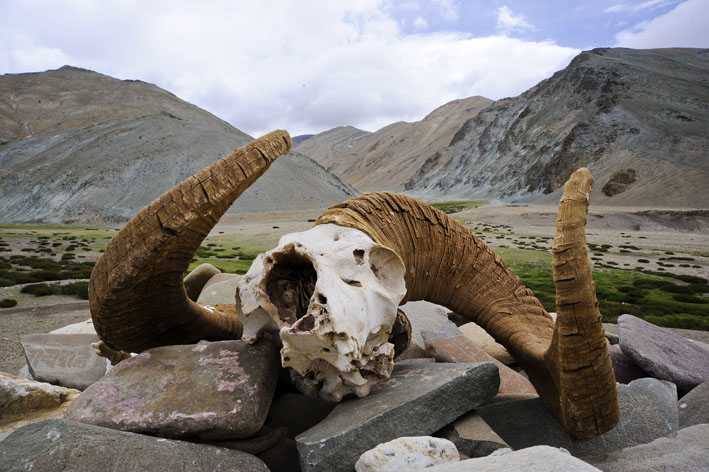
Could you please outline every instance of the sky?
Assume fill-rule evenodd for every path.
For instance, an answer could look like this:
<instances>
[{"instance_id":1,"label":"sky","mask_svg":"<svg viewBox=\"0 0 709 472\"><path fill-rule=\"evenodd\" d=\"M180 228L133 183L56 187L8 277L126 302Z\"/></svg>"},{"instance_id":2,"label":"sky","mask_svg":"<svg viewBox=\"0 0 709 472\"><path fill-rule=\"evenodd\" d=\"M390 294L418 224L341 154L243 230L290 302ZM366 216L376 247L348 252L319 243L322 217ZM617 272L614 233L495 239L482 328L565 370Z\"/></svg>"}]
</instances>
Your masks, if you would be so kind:
<instances>
[{"instance_id":1,"label":"sky","mask_svg":"<svg viewBox=\"0 0 709 472\"><path fill-rule=\"evenodd\" d=\"M293 135L322 132L337 126L353 126L370 132L397 121L416 121L450 100L478 95L494 99L516 96L567 65L579 52L599 47L657 48L662 47L709 47L709 0L346 0L0 0L0 74L45 71L67 65L86 68L121 79L137 79L155 84L212 113L255 138L273 129L286 129Z\"/></svg>"}]
</instances>

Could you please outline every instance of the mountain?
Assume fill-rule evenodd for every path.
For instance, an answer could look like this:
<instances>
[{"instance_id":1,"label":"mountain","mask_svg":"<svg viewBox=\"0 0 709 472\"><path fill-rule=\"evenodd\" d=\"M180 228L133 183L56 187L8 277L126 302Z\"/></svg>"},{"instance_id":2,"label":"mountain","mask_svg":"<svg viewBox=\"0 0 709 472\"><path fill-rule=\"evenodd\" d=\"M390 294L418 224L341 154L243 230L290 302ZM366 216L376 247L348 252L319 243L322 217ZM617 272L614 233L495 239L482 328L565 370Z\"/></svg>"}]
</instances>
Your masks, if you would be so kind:
<instances>
[{"instance_id":1,"label":"mountain","mask_svg":"<svg viewBox=\"0 0 709 472\"><path fill-rule=\"evenodd\" d=\"M304 134L302 135L292 136L291 139L293 145L299 144L300 143L314 136L314 134Z\"/></svg>"},{"instance_id":2,"label":"mountain","mask_svg":"<svg viewBox=\"0 0 709 472\"><path fill-rule=\"evenodd\" d=\"M370 133L351 127L336 128L314 136L294 147L297 151L307 155L321 164L328 170L361 191L392 190L402 190L404 185L424 163L430 157L449 143L462 124L474 117L494 101L477 96L450 102L436 109L420 121L412 123L398 122L390 125L374 133Z\"/></svg>"},{"instance_id":3,"label":"mountain","mask_svg":"<svg viewBox=\"0 0 709 472\"><path fill-rule=\"evenodd\" d=\"M706 207L709 198L709 49L672 49L638 50L612 48L587 51L574 58L568 66L521 95L497 101L466 122L449 143L425 161L405 185L406 192L427 199L475 198L520 201L557 202L565 179L579 166L587 166L596 177L593 204L680 207Z\"/></svg>"},{"instance_id":4,"label":"mountain","mask_svg":"<svg viewBox=\"0 0 709 472\"><path fill-rule=\"evenodd\" d=\"M9 74L0 76L0 222L90 223L124 222L157 197L181 181L251 140L249 136L207 112L154 85L139 81L120 80L87 70L66 66L58 70L26 74ZM325 207L353 196L357 192L304 155L290 152L277 160L265 175L243 194L230 211L274 211Z\"/></svg>"}]
</instances>

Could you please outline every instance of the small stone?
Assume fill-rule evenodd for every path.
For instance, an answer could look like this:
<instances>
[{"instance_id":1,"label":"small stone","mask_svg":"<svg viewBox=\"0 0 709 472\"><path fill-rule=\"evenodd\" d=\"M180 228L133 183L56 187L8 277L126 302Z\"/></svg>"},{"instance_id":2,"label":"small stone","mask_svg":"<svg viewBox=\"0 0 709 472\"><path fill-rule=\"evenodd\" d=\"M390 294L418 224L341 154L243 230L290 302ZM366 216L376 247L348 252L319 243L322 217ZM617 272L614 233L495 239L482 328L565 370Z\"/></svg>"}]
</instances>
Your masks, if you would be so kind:
<instances>
[{"instance_id":1,"label":"small stone","mask_svg":"<svg viewBox=\"0 0 709 472\"><path fill-rule=\"evenodd\" d=\"M468 363L473 362L492 362L499 368L500 382L499 395L516 394L531 395L537 393L530 381L526 378L491 356L476 345L455 326L451 324L445 326L436 332L422 331L422 336L426 350L440 362L449 362L453 363L460 362Z\"/></svg>"},{"instance_id":2,"label":"small stone","mask_svg":"<svg viewBox=\"0 0 709 472\"><path fill-rule=\"evenodd\" d=\"M490 456L465 460L458 463L441 465L429 468L425 472L489 472L512 471L537 472L600 472L600 470L578 459L559 449L546 446L537 446L520 450L497 454L494 453Z\"/></svg>"},{"instance_id":3,"label":"small stone","mask_svg":"<svg viewBox=\"0 0 709 472\"><path fill-rule=\"evenodd\" d=\"M457 419L451 424L439 431L436 435L447 439L453 442L460 453L470 458L481 457L485 457L497 450L510 447L476 412L470 412Z\"/></svg>"},{"instance_id":4,"label":"small stone","mask_svg":"<svg viewBox=\"0 0 709 472\"><path fill-rule=\"evenodd\" d=\"M424 301L417 301L413 302L409 302L399 307L405 314L411 325L411 343L423 348L424 342L420 332L425 331L437 331L442 327L451 325L455 327L455 324L449 320L448 315L451 312L445 307Z\"/></svg>"},{"instance_id":5,"label":"small stone","mask_svg":"<svg viewBox=\"0 0 709 472\"><path fill-rule=\"evenodd\" d=\"M658 471L709 471L709 424L700 424L683 429L669 437L659 438L649 443L635 446L606 454L583 458L586 462L590 463L606 472L635 472Z\"/></svg>"},{"instance_id":6,"label":"small stone","mask_svg":"<svg viewBox=\"0 0 709 472\"><path fill-rule=\"evenodd\" d=\"M351 471L361 454L381 443L403 436L430 435L463 414L483 403L496 394L499 383L497 367L491 363L473 364L437 364L423 364L395 365L391 377L381 384L366 397L359 399L354 398L343 401L321 422L296 438L301 459L301 465L304 472L319 471Z\"/></svg>"},{"instance_id":7,"label":"small stone","mask_svg":"<svg viewBox=\"0 0 709 472\"><path fill-rule=\"evenodd\" d=\"M3 471L10 472L31 470L35 472L76 471L101 471L142 472L148 470L152 472L201 472L206 470L218 472L269 472L264 463L256 457L242 452L210 446L160 438L125 432L64 420L47 420L20 428L0 442L0 462L3 466Z\"/></svg>"},{"instance_id":8,"label":"small stone","mask_svg":"<svg viewBox=\"0 0 709 472\"><path fill-rule=\"evenodd\" d=\"M190 272L185 277L183 282L188 296L191 300L196 301L199 297L205 284L214 276L222 272L220 270L211 264L207 263L202 263Z\"/></svg>"},{"instance_id":9,"label":"small stone","mask_svg":"<svg viewBox=\"0 0 709 472\"><path fill-rule=\"evenodd\" d=\"M651 377L640 368L627 356L623 353L619 345L611 345L608 349L616 379L616 381L623 384L627 384L640 378Z\"/></svg>"},{"instance_id":10,"label":"small stone","mask_svg":"<svg viewBox=\"0 0 709 472\"><path fill-rule=\"evenodd\" d=\"M203 305L233 304L240 303L237 299L237 286L241 276L227 278L221 282L211 284L201 291L197 302Z\"/></svg>"},{"instance_id":11,"label":"small stone","mask_svg":"<svg viewBox=\"0 0 709 472\"><path fill-rule=\"evenodd\" d=\"M99 341L99 337L94 334L32 334L21 337L21 342L30 373L35 380L41 381L76 389L83 390L104 376L109 365L107 360L97 355L91 345Z\"/></svg>"},{"instance_id":12,"label":"small stone","mask_svg":"<svg viewBox=\"0 0 709 472\"><path fill-rule=\"evenodd\" d=\"M607 332L606 331L605 336L610 345L615 345L619 344L619 336L616 334Z\"/></svg>"},{"instance_id":13,"label":"small stone","mask_svg":"<svg viewBox=\"0 0 709 472\"><path fill-rule=\"evenodd\" d=\"M682 429L692 425L709 423L709 379L695 388L680 399L678 403L679 409L679 424Z\"/></svg>"},{"instance_id":14,"label":"small stone","mask_svg":"<svg viewBox=\"0 0 709 472\"><path fill-rule=\"evenodd\" d=\"M454 444L449 440L427 436L420 436L418 437L401 437L385 443L380 444L362 454L355 465L355 472L395 472L407 470L415 470L427 468L437 465L460 461L460 457Z\"/></svg>"},{"instance_id":15,"label":"small stone","mask_svg":"<svg viewBox=\"0 0 709 472\"><path fill-rule=\"evenodd\" d=\"M238 274L228 273L219 273L210 278L207 282L202 289L202 292L212 285L226 281L231 279L238 278L242 276Z\"/></svg>"},{"instance_id":16,"label":"small stone","mask_svg":"<svg viewBox=\"0 0 709 472\"><path fill-rule=\"evenodd\" d=\"M24 425L50 418L59 417L63 415L69 405L81 392L77 390L0 373L0 432L13 431Z\"/></svg>"},{"instance_id":17,"label":"small stone","mask_svg":"<svg viewBox=\"0 0 709 472\"><path fill-rule=\"evenodd\" d=\"M274 392L279 369L279 349L270 342L263 340L252 345L239 341L202 342L195 345L167 346L150 349L113 367L107 376L87 389L71 406L66 416L70 419L121 430L170 437L198 436L204 439L232 439L252 436L262 427Z\"/></svg>"},{"instance_id":18,"label":"small stone","mask_svg":"<svg viewBox=\"0 0 709 472\"><path fill-rule=\"evenodd\" d=\"M592 439L584 441L573 441L545 407L541 399L525 400L481 406L476 410L485 421L515 450L537 445L546 445L565 448L577 457L599 454L650 442L660 437L667 436L679 430L679 423L676 399L676 388L674 384L652 378L644 378L633 381L629 385L617 384L621 418L619 424L612 430Z\"/></svg>"},{"instance_id":19,"label":"small stone","mask_svg":"<svg viewBox=\"0 0 709 472\"><path fill-rule=\"evenodd\" d=\"M633 362L646 372L659 379L669 381L676 384L680 393L686 393L709 378L709 351L698 345L668 330L654 325L634 316L625 314L618 318L618 326L621 349Z\"/></svg>"},{"instance_id":20,"label":"small stone","mask_svg":"<svg viewBox=\"0 0 709 472\"><path fill-rule=\"evenodd\" d=\"M459 327L460 331L474 343L478 347L505 365L517 364L515 360L505 347L495 341L495 339L481 327L475 323L471 322L472 323L467 323Z\"/></svg>"}]
</instances>

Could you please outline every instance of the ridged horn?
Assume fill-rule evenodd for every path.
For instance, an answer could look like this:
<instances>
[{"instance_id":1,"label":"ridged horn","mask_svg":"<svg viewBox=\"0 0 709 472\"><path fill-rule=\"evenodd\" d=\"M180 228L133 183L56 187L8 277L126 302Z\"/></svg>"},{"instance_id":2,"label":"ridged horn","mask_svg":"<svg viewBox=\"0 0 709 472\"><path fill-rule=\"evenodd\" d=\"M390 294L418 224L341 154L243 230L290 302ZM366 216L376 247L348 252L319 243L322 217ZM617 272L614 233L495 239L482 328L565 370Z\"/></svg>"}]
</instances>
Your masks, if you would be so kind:
<instances>
[{"instance_id":1,"label":"ridged horn","mask_svg":"<svg viewBox=\"0 0 709 472\"><path fill-rule=\"evenodd\" d=\"M279 130L270 133L238 149L177 185L143 209L112 238L94 267L89 286L89 301L93 322L99 337L111 350L138 352L157 346L195 342L201 340L240 339L242 328L234 305L219 305L213 311L190 300L183 285L183 276L201 243L221 217L241 194L267 170L275 159L291 147L288 132Z\"/></svg>"},{"instance_id":2,"label":"ridged horn","mask_svg":"<svg viewBox=\"0 0 709 472\"><path fill-rule=\"evenodd\" d=\"M573 438L582 439L594 437L613 428L619 417L614 377L597 308L594 312L589 305L577 306L567 295L576 290L582 291L584 300L596 291L590 281L590 267L583 277L577 277L579 286L573 287L566 275L558 275L560 270L572 270L555 259L554 272L561 305L556 330L552 319L535 296L489 247L460 223L425 203L403 195L387 193L373 193L356 197L332 207L320 216L316 224L332 223L361 230L378 243L390 248L399 254L405 264L407 295L402 302L424 300L444 306L480 325L509 350L524 369L546 405ZM585 237L579 238L578 231L584 232L576 205L578 191L584 191L585 187L574 184L566 187L561 203L559 232L554 240L572 244L559 250L559 255L585 253ZM581 325L580 337L572 333L571 325ZM580 266L582 260L573 258L573 264ZM570 182L576 182L579 177L575 173Z\"/></svg>"}]
</instances>

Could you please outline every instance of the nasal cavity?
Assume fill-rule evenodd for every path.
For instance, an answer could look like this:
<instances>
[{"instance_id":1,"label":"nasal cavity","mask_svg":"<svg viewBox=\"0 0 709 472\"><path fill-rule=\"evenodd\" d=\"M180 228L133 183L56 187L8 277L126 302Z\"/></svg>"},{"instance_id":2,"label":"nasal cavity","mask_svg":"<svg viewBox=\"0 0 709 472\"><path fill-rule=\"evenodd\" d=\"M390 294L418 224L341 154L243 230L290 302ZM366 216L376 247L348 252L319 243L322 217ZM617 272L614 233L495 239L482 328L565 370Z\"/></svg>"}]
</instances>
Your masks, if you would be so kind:
<instances>
[{"instance_id":1,"label":"nasal cavity","mask_svg":"<svg viewBox=\"0 0 709 472\"><path fill-rule=\"evenodd\" d=\"M310 260L294 252L287 252L273 254L274 263L266 278L266 292L271 302L276 306L280 319L292 325L299 319L306 315L310 301L314 291L317 278L317 274Z\"/></svg>"},{"instance_id":2,"label":"nasal cavity","mask_svg":"<svg viewBox=\"0 0 709 472\"><path fill-rule=\"evenodd\" d=\"M359 265L363 264L365 251L362 249L356 249L353 251L354 259L355 257L355 262Z\"/></svg>"}]
</instances>

